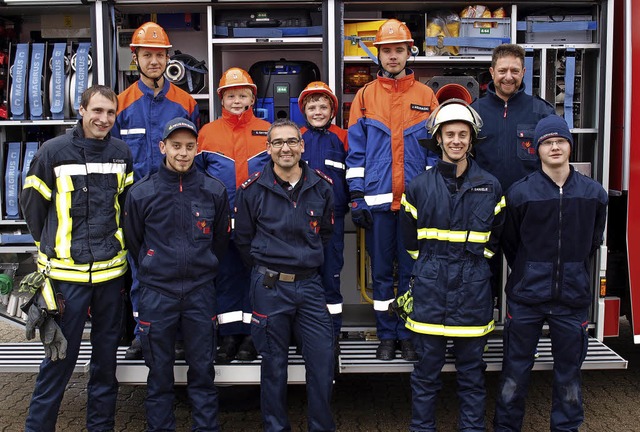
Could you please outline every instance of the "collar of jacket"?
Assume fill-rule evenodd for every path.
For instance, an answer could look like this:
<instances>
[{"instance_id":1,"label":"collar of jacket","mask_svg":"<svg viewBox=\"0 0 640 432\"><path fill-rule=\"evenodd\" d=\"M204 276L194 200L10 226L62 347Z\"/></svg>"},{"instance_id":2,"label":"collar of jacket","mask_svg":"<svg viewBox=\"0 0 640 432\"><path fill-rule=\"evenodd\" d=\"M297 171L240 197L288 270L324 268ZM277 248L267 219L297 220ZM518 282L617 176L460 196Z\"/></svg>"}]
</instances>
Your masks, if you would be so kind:
<instances>
[{"instance_id":1,"label":"collar of jacket","mask_svg":"<svg viewBox=\"0 0 640 432\"><path fill-rule=\"evenodd\" d=\"M305 121L306 125L305 126L306 130L319 133L322 134L327 134L329 128L331 124L332 118L323 126L321 127L315 127L311 125L308 121ZM305 130L301 130L301 134L304 134Z\"/></svg>"},{"instance_id":2,"label":"collar of jacket","mask_svg":"<svg viewBox=\"0 0 640 432\"><path fill-rule=\"evenodd\" d=\"M226 122L230 124L234 127L245 125L255 118L252 107L250 107L246 110L240 114L234 114L223 107L222 110L222 117Z\"/></svg>"},{"instance_id":3,"label":"collar of jacket","mask_svg":"<svg viewBox=\"0 0 640 432\"><path fill-rule=\"evenodd\" d=\"M152 99L157 98L164 98L169 90L171 84L167 78L165 77L163 86L162 90L157 94L159 95L154 95L154 89L148 87L144 84L142 80L138 79L138 87L141 92L147 97Z\"/></svg>"},{"instance_id":4,"label":"collar of jacket","mask_svg":"<svg viewBox=\"0 0 640 432\"><path fill-rule=\"evenodd\" d=\"M262 174L258 180L258 183L279 193L285 196L287 195L277 182L274 172L274 162L272 161L266 164ZM303 184L301 192L313 186L320 178L313 170L309 168L307 163L301 160L300 159L299 165L302 169L301 181L303 181Z\"/></svg>"},{"instance_id":5,"label":"collar of jacket","mask_svg":"<svg viewBox=\"0 0 640 432\"><path fill-rule=\"evenodd\" d=\"M196 182L197 178L197 170L194 162L191 167L187 172L183 173L179 173L171 170L166 167L166 157L164 157L160 166L158 170L158 175L161 180L166 183L171 184L178 184L182 183L183 186L189 185Z\"/></svg>"},{"instance_id":6,"label":"collar of jacket","mask_svg":"<svg viewBox=\"0 0 640 432\"><path fill-rule=\"evenodd\" d=\"M569 186L575 176L575 168L571 165L569 165L570 170L569 174L562 187L564 189L568 186ZM538 171L545 180L549 182L552 186L556 188L560 188L561 187L557 185L554 180L549 177L543 170L541 166L540 168L539 166Z\"/></svg>"},{"instance_id":7,"label":"collar of jacket","mask_svg":"<svg viewBox=\"0 0 640 432\"><path fill-rule=\"evenodd\" d=\"M94 139L85 137L84 132L82 125L82 119L80 119L77 124L73 127L71 131L73 144L79 147L89 150L97 151L101 151L105 149L109 144L111 140L111 136L110 132L106 135L104 139Z\"/></svg>"},{"instance_id":8,"label":"collar of jacket","mask_svg":"<svg viewBox=\"0 0 640 432\"><path fill-rule=\"evenodd\" d=\"M389 92L397 92L402 93L408 90L414 84L415 80L415 76L413 70L406 68L406 74L404 77L396 79L384 77L379 72L377 79L385 90Z\"/></svg>"},{"instance_id":9,"label":"collar of jacket","mask_svg":"<svg viewBox=\"0 0 640 432\"><path fill-rule=\"evenodd\" d=\"M525 94L525 84L526 83L522 82L517 92L509 98L508 102L510 102L524 94ZM502 100L496 93L495 89L495 85L493 81L490 81L487 87L487 93L492 95L492 96L501 100L502 102Z\"/></svg>"}]
</instances>

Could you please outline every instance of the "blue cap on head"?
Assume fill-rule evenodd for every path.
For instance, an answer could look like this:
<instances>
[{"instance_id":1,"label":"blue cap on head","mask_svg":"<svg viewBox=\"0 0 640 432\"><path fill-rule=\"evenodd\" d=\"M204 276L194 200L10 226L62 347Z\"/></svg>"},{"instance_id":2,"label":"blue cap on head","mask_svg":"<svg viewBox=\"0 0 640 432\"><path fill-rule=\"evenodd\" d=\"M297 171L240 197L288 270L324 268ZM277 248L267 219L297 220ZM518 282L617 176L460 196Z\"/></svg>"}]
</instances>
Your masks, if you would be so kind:
<instances>
[{"instance_id":1,"label":"blue cap on head","mask_svg":"<svg viewBox=\"0 0 640 432\"><path fill-rule=\"evenodd\" d=\"M536 126L534 134L534 146L537 153L538 147L541 142L547 139L555 137L564 138L569 141L572 149L573 147L573 137L564 118L554 114L540 120Z\"/></svg>"},{"instance_id":2,"label":"blue cap on head","mask_svg":"<svg viewBox=\"0 0 640 432\"><path fill-rule=\"evenodd\" d=\"M177 130L184 129L191 131L197 138L198 132L196 126L190 121L182 117L176 117L168 122L165 126L162 137L163 142L167 137Z\"/></svg>"}]
</instances>

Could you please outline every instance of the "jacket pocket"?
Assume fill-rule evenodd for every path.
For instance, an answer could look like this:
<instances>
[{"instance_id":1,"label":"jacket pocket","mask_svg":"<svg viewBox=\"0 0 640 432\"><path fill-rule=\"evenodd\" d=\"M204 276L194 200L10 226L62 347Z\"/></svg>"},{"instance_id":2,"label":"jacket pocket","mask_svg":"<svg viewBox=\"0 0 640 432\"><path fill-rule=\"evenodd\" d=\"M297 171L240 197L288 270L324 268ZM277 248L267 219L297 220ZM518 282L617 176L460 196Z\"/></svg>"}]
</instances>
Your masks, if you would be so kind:
<instances>
[{"instance_id":1,"label":"jacket pocket","mask_svg":"<svg viewBox=\"0 0 640 432\"><path fill-rule=\"evenodd\" d=\"M589 304L591 298L590 294L591 290L589 280L588 272L583 262L570 262L563 265L563 275L561 299L568 304L577 306L581 306Z\"/></svg>"},{"instance_id":2,"label":"jacket pocket","mask_svg":"<svg viewBox=\"0 0 640 432\"><path fill-rule=\"evenodd\" d=\"M320 232L324 206L324 203L320 202L310 202L306 204L305 211L306 217L308 224L309 229L307 230L307 234L312 237L318 236Z\"/></svg>"},{"instance_id":3,"label":"jacket pocket","mask_svg":"<svg viewBox=\"0 0 640 432\"><path fill-rule=\"evenodd\" d=\"M526 302L536 303L545 302L552 299L552 284L553 264L546 262L539 262L527 261L525 265L522 279L513 287L513 292L517 297Z\"/></svg>"},{"instance_id":4,"label":"jacket pocket","mask_svg":"<svg viewBox=\"0 0 640 432\"><path fill-rule=\"evenodd\" d=\"M518 159L525 161L533 161L537 160L537 155L534 146L534 136L535 124L517 124L517 141L518 145L517 150Z\"/></svg>"},{"instance_id":5,"label":"jacket pocket","mask_svg":"<svg viewBox=\"0 0 640 432\"><path fill-rule=\"evenodd\" d=\"M192 226L193 236L195 241L211 241L213 233L213 223L215 212L213 207L204 205L198 202L191 202Z\"/></svg>"}]
</instances>

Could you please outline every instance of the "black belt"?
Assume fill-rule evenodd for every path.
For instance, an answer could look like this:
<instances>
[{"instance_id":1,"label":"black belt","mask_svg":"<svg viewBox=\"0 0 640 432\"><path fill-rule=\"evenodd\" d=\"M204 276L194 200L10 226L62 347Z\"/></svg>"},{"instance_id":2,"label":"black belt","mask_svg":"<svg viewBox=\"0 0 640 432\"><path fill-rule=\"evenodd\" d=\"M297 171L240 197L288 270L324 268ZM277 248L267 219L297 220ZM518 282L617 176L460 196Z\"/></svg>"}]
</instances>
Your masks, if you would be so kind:
<instances>
[{"instance_id":1,"label":"black belt","mask_svg":"<svg viewBox=\"0 0 640 432\"><path fill-rule=\"evenodd\" d=\"M256 270L260 273L264 275L268 272L272 273L276 273L278 276L278 280L286 282L292 282L304 280L311 278L317 275L317 270L311 270L304 273L298 273L296 274L280 272L270 269L264 266L256 266Z\"/></svg>"}]
</instances>

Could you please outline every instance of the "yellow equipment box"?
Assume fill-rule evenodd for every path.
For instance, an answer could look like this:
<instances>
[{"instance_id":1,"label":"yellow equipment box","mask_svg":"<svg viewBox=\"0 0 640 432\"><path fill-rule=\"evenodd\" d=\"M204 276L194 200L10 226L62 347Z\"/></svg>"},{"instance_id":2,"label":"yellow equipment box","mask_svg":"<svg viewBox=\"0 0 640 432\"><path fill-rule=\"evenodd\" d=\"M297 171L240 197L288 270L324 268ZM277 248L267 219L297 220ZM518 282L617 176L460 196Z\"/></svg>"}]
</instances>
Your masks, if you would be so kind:
<instances>
[{"instance_id":1,"label":"yellow equipment box","mask_svg":"<svg viewBox=\"0 0 640 432\"><path fill-rule=\"evenodd\" d=\"M387 20L376 20L378 21L373 21L349 23L344 23L344 56L352 56L367 57L367 53L361 48L359 42L362 41L373 54L377 56L377 48L373 46L373 44L378 28Z\"/></svg>"}]
</instances>

